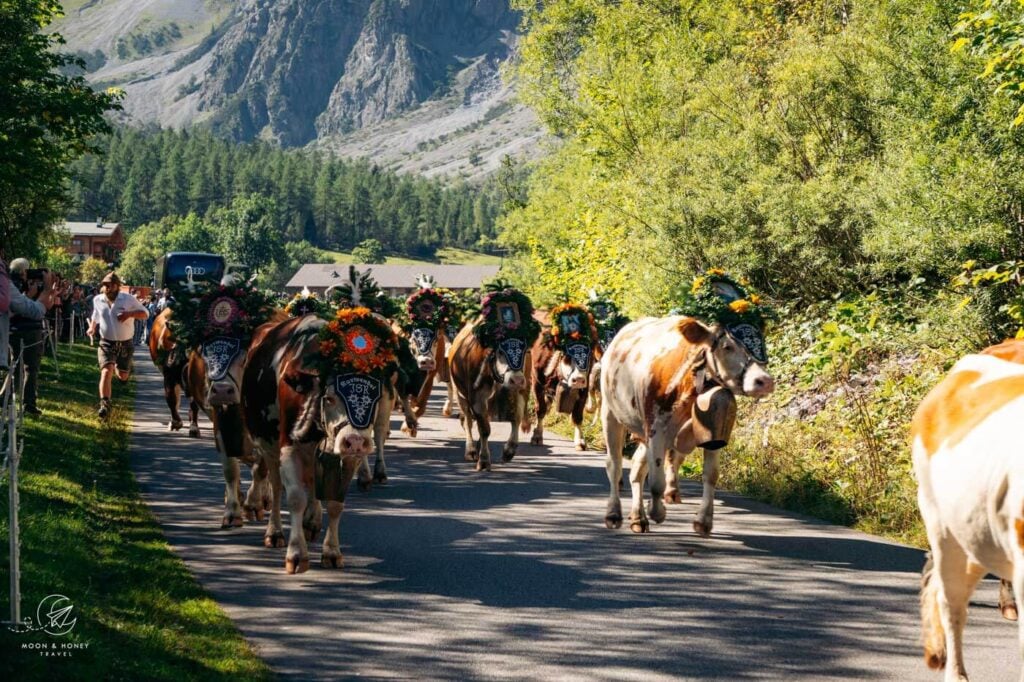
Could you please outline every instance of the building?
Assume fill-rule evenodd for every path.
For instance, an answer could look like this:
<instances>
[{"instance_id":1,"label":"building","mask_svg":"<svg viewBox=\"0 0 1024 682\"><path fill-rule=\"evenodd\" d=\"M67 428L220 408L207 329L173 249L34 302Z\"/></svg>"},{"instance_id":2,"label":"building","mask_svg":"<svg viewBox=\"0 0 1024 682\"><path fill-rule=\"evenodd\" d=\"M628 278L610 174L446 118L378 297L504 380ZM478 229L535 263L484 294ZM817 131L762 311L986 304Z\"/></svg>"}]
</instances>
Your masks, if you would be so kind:
<instances>
[{"instance_id":1,"label":"building","mask_svg":"<svg viewBox=\"0 0 1024 682\"><path fill-rule=\"evenodd\" d=\"M422 275L433 276L438 286L456 291L481 288L483 283L495 278L500 268L496 265L452 265L424 263L413 265L355 264L356 269L362 274L368 269L372 270L372 276L382 291L391 296L407 296L418 288L417 281ZM305 288L317 293L322 293L330 286L342 284L348 281L349 264L308 264L302 266L286 285L286 292L296 293Z\"/></svg>"},{"instance_id":2,"label":"building","mask_svg":"<svg viewBox=\"0 0 1024 682\"><path fill-rule=\"evenodd\" d=\"M70 235L70 245L67 249L77 263L90 257L94 257L107 263L115 262L119 260L121 252L125 249L126 244L122 228L120 223L103 223L99 219L95 222L66 222L63 227Z\"/></svg>"}]
</instances>

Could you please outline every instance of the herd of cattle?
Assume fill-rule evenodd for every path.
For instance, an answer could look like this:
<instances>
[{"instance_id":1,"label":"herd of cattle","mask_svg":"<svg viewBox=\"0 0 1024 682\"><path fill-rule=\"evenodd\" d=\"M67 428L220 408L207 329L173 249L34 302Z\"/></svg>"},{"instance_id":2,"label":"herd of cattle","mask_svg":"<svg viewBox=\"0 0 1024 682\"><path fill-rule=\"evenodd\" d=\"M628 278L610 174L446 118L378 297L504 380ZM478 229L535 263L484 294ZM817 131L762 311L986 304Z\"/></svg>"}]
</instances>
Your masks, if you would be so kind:
<instances>
[{"instance_id":1,"label":"herd of cattle","mask_svg":"<svg viewBox=\"0 0 1024 682\"><path fill-rule=\"evenodd\" d=\"M702 447L704 496L693 527L701 536L711 534L719 451L728 443L736 413L736 396L764 397L774 390L774 381L763 364L728 329L681 315L642 319L625 326L608 344L595 342L585 363L540 338L527 352L511 354L500 346L486 347L472 332L472 319L452 338L441 330L409 335L419 374L411 380L392 380L369 416L355 419L332 377L320 376L315 361L323 320L313 314L290 318L282 311L240 343L240 352L212 374L202 348L179 349L168 328L169 309L156 320L150 342L151 355L162 372L173 431L183 427L177 406L182 388L190 400L189 436L199 436L198 410L209 415L225 473L224 529L269 516L264 542L267 547L286 547L285 571L299 574L309 568L308 543L320 537L324 501L329 522L320 560L324 567L341 568L339 529L345 491L354 476L363 490L388 479L385 450L392 410L401 408L406 419L402 430L413 437L435 379L447 383L449 394L442 413L449 417L456 401L465 433L465 456L480 472L491 469L490 420L499 416L513 425L501 459L508 463L516 454L520 429L542 444L544 418L559 392L558 409L572 415L577 450L587 449L581 430L586 405L598 406L607 447L608 501L604 520L608 528L620 528L623 519L619 494L626 439L637 442L631 465L632 506L627 520L634 532L648 532L650 518L660 524L666 517L666 503L680 502L676 476L682 456ZM1024 460L1019 425L1024 419L1024 342L1015 340L963 359L923 402L912 424L913 462L919 485L919 501L933 554L923 575L921 601L926 662L933 668L945 668L947 680L966 679L961 643L968 599L979 580L990 570L1003 579L1003 615L1017 617L1011 589L1019 603L1024 596ZM328 459L341 469L339 489L324 493L319 476ZM286 542L281 519L282 496L286 490L292 521ZM242 499L239 463L252 467L252 484ZM526 414L531 390L536 411ZM644 507L644 482L651 498ZM368 455L376 454L372 472Z\"/></svg>"}]
</instances>

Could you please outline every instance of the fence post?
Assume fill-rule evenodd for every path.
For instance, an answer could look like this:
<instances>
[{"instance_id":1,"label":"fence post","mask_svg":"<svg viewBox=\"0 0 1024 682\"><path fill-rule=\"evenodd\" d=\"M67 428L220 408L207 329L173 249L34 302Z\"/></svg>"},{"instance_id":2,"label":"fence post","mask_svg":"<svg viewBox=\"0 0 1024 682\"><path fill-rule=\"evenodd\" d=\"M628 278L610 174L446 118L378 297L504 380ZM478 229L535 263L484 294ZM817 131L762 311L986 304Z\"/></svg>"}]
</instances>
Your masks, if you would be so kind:
<instances>
[{"instance_id":1,"label":"fence post","mask_svg":"<svg viewBox=\"0 0 1024 682\"><path fill-rule=\"evenodd\" d=\"M0 393L0 448L4 447L2 430L6 428L6 457L5 464L9 471L9 536L10 558L10 609L11 619L8 625L14 629L23 627L20 604L20 542L18 473L21 451L17 433L18 422L17 401L18 391L17 386L22 357L20 352L19 357L12 363Z\"/></svg>"}]
</instances>

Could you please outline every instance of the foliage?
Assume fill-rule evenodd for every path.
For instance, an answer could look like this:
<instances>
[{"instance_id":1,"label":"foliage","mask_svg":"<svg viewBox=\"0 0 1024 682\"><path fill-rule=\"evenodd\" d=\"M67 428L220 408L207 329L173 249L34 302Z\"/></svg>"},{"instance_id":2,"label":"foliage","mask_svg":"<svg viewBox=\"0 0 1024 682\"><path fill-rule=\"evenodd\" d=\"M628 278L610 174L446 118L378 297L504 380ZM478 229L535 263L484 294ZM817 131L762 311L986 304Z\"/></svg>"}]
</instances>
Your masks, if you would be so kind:
<instances>
[{"instance_id":1,"label":"foliage","mask_svg":"<svg viewBox=\"0 0 1024 682\"><path fill-rule=\"evenodd\" d=\"M410 174L397 175L363 160L349 160L302 150L284 150L267 143L235 144L201 130L185 132L124 127L102 140L103 157L90 155L73 164L71 217L92 220L98 215L123 222L130 232L145 224L194 213L208 223L214 210L230 206L238 198L258 194L276 203L278 239L283 243L306 241L318 248L348 251L365 240L377 239L388 253L430 256L440 246L474 247L482 236L495 237L495 219L501 207L497 184L477 187L446 183Z\"/></svg>"},{"instance_id":2,"label":"foliage","mask_svg":"<svg viewBox=\"0 0 1024 682\"><path fill-rule=\"evenodd\" d=\"M76 273L76 268L73 256L64 247L52 246L45 249L40 265L64 277L75 279Z\"/></svg>"},{"instance_id":3,"label":"foliage","mask_svg":"<svg viewBox=\"0 0 1024 682\"><path fill-rule=\"evenodd\" d=\"M304 288L304 290L294 295L290 301L286 304L285 311L290 317L299 317L308 314L313 314L319 316L327 316L329 309L326 303L319 298L316 293Z\"/></svg>"},{"instance_id":4,"label":"foliage","mask_svg":"<svg viewBox=\"0 0 1024 682\"><path fill-rule=\"evenodd\" d=\"M383 380L397 368L397 355L399 348L399 339L386 320L365 307L340 308L336 313L335 319L321 329L319 337L319 371L321 376L329 377L352 372L356 373L374 375Z\"/></svg>"},{"instance_id":5,"label":"foliage","mask_svg":"<svg viewBox=\"0 0 1024 682\"><path fill-rule=\"evenodd\" d=\"M961 272L952 280L953 289L967 293L958 304L959 309L972 304L979 305L986 310L986 319L990 321L989 327L994 339L1012 335L1019 339L1024 337L1024 261L1011 260L984 267L973 260L963 263Z\"/></svg>"},{"instance_id":6,"label":"foliage","mask_svg":"<svg viewBox=\"0 0 1024 682\"><path fill-rule=\"evenodd\" d=\"M759 295L749 291L749 282L743 279L736 280L721 269L711 269L694 278L689 289L684 292L682 306L673 312L703 320L711 325L715 323L729 325L749 324L760 330L764 329L767 320L775 316L774 312L764 303Z\"/></svg>"},{"instance_id":7,"label":"foliage","mask_svg":"<svg viewBox=\"0 0 1024 682\"><path fill-rule=\"evenodd\" d=\"M357 245L352 251L352 257L355 262L366 264L378 264L385 262L385 251L383 246L379 240L375 239L366 239Z\"/></svg>"},{"instance_id":8,"label":"foliage","mask_svg":"<svg viewBox=\"0 0 1024 682\"><path fill-rule=\"evenodd\" d=\"M40 374L40 405L46 417L24 423L25 447L19 473L22 613L35 618L35 607L47 594L65 594L74 602L77 625L59 640L78 647L72 660L59 661L23 647L27 637L0 627L0 678L9 680L64 679L244 679L274 679L272 674L209 594L200 587L179 556L172 552L148 505L140 498L129 455L134 383L115 388L114 411L106 423L96 421L96 353L87 343L60 349L60 380L56 381L56 367L47 353ZM0 479L0 543L8 546L8 478Z\"/></svg>"},{"instance_id":9,"label":"foliage","mask_svg":"<svg viewBox=\"0 0 1024 682\"><path fill-rule=\"evenodd\" d=\"M972 53L987 58L980 77L996 84L996 92L1004 92L1019 105L1012 123L1015 127L1024 123L1024 22L1023 7L1019 0L985 0L973 4L980 7L980 11L970 10L962 13L954 31L957 38L953 46L954 50L968 50Z\"/></svg>"},{"instance_id":10,"label":"foliage","mask_svg":"<svg viewBox=\"0 0 1024 682\"><path fill-rule=\"evenodd\" d=\"M283 260L285 252L280 232L280 214L275 200L255 194L246 197L236 197L230 206L216 210L212 215L212 221L216 226L217 243L220 253L226 257L229 263L241 263L256 271L272 263Z\"/></svg>"},{"instance_id":11,"label":"foliage","mask_svg":"<svg viewBox=\"0 0 1024 682\"><path fill-rule=\"evenodd\" d=\"M483 346L492 348L503 339L514 338L524 341L528 347L534 343L540 334L542 325L534 318L534 307L529 298L521 291L512 287L501 279L485 286L479 310L479 318L473 326L473 333Z\"/></svg>"},{"instance_id":12,"label":"foliage","mask_svg":"<svg viewBox=\"0 0 1024 682\"><path fill-rule=\"evenodd\" d=\"M120 108L118 92L93 92L82 76L66 75L66 67L83 65L79 58L55 52L64 42L60 34L45 31L54 18L61 16L60 3L54 0L5 0L0 6L0 61L3 65L0 81L0 245L9 260L17 255L37 256L41 237L62 219L67 190L68 164L93 148L92 137L109 129L103 113Z\"/></svg>"},{"instance_id":13,"label":"foliage","mask_svg":"<svg viewBox=\"0 0 1024 682\"><path fill-rule=\"evenodd\" d=\"M233 338L249 338L257 327L268 322L276 307L275 302L269 295L256 289L239 285L217 285L210 287L198 297L182 296L175 300L169 326L173 337L183 343L186 348L195 348L218 336Z\"/></svg>"},{"instance_id":14,"label":"foliage","mask_svg":"<svg viewBox=\"0 0 1024 682\"><path fill-rule=\"evenodd\" d=\"M94 257L91 257L81 262L78 268L78 276L77 280L82 283L94 286L98 286L108 271L107 264L101 260Z\"/></svg>"},{"instance_id":15,"label":"foliage","mask_svg":"<svg viewBox=\"0 0 1024 682\"><path fill-rule=\"evenodd\" d=\"M449 297L445 296L442 291L431 288L420 288L408 297L406 304L406 314L411 326L436 330L443 329L449 324L453 312Z\"/></svg>"},{"instance_id":16,"label":"foliage","mask_svg":"<svg viewBox=\"0 0 1024 682\"><path fill-rule=\"evenodd\" d=\"M603 351L614 337L630 320L620 312L617 305L609 298L600 294L593 289L589 295L587 303L588 308L592 313L598 329L600 344Z\"/></svg>"}]
</instances>

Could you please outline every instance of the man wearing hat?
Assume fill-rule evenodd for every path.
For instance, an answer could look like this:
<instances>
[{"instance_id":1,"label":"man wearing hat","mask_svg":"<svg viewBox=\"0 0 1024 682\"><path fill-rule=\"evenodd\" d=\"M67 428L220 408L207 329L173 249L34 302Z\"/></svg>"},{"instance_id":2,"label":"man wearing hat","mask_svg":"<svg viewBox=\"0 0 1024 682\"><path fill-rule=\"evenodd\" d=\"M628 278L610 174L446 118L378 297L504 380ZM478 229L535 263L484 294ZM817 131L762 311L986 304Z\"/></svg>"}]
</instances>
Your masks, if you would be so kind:
<instances>
[{"instance_id":1,"label":"man wearing hat","mask_svg":"<svg viewBox=\"0 0 1024 682\"><path fill-rule=\"evenodd\" d=\"M94 339L98 329L99 337L98 360L101 372L99 387L100 405L97 415L104 420L109 414L111 406L112 379L115 374L122 383L128 380L132 365L134 321L145 319L149 314L136 297L120 291L121 281L117 274L110 272L102 279L101 293L93 298L93 310L88 333Z\"/></svg>"}]
</instances>

